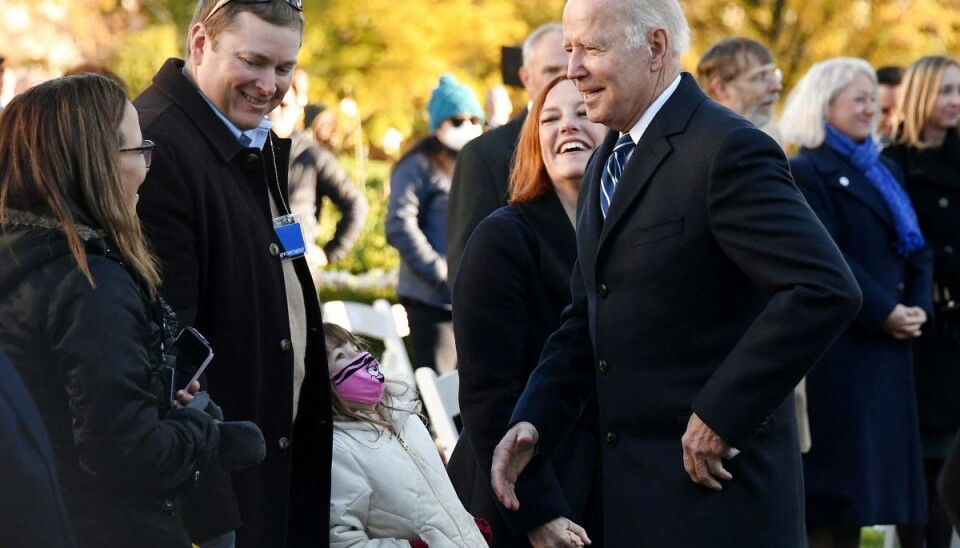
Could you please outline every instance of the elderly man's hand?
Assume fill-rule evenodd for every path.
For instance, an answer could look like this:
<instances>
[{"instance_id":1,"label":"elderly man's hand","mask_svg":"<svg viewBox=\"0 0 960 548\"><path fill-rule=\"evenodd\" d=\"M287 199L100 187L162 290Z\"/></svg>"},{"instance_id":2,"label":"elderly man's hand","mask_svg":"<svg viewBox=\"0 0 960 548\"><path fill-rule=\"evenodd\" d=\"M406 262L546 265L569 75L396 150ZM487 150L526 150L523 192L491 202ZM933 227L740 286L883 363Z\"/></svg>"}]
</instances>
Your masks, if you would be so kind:
<instances>
[{"instance_id":1,"label":"elderly man's hand","mask_svg":"<svg viewBox=\"0 0 960 548\"><path fill-rule=\"evenodd\" d=\"M719 491L723 489L718 480L732 480L732 475L723 467L721 459L729 459L734 457L740 452L731 447L724 441L694 413L689 419L687 428L682 438L684 468L694 482L712 489Z\"/></svg>"},{"instance_id":2,"label":"elderly man's hand","mask_svg":"<svg viewBox=\"0 0 960 548\"><path fill-rule=\"evenodd\" d=\"M530 422L519 422L510 429L496 447L494 452L491 471L491 482L495 493L502 504L508 509L515 510L519 509L519 502L515 493L515 485L518 477L530 461L534 455L539 434L535 428Z\"/></svg>"}]
</instances>

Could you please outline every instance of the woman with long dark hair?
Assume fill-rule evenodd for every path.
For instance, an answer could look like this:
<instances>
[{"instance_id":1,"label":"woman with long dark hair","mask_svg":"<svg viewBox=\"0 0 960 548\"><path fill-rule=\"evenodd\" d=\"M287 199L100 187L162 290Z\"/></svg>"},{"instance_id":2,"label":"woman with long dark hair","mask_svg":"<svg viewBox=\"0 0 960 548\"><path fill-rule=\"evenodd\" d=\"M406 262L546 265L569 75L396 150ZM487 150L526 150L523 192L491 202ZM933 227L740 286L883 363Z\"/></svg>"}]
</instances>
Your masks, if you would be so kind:
<instances>
[{"instance_id":1,"label":"woman with long dark hair","mask_svg":"<svg viewBox=\"0 0 960 548\"><path fill-rule=\"evenodd\" d=\"M99 75L60 78L35 86L13 100L0 116L0 340L36 402L50 436L69 517L79 546L191 546L177 509L211 464L232 456L240 467L262 461L263 439L253 424L242 425L245 432L227 443L229 424L216 421L217 409L203 392L194 397L181 389L174 404L164 383L164 369L174 363L166 353L174 336L175 318L156 296L161 276L143 240L135 208L138 190L149 167L154 143L143 141L136 112L119 85Z\"/></svg>"}]
</instances>

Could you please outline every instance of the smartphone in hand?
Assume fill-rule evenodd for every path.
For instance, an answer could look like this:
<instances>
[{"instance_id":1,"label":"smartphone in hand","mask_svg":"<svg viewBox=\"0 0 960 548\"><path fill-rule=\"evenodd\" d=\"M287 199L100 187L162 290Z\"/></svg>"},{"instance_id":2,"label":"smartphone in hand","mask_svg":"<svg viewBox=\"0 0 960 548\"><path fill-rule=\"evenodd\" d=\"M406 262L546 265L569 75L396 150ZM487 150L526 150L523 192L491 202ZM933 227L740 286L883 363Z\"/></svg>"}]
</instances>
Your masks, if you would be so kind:
<instances>
[{"instance_id":1,"label":"smartphone in hand","mask_svg":"<svg viewBox=\"0 0 960 548\"><path fill-rule=\"evenodd\" d=\"M182 387L184 390L197 380L211 361L214 355L211 347L204 337L195 329L191 327L186 327L180 332L171 348L171 353L176 359L175 381L171 383L172 398L181 379L190 378Z\"/></svg>"}]
</instances>

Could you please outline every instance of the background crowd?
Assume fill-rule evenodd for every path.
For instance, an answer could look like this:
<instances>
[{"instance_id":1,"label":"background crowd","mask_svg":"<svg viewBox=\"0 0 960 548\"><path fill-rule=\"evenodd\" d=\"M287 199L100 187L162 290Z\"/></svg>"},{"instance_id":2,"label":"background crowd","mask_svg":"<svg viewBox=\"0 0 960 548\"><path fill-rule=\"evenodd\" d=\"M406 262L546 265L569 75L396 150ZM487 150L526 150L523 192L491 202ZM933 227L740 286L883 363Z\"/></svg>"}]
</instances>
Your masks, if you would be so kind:
<instances>
[{"instance_id":1,"label":"background crowd","mask_svg":"<svg viewBox=\"0 0 960 548\"><path fill-rule=\"evenodd\" d=\"M960 507L960 456L950 454L960 425L956 388L960 378L960 214L960 62L947 55L926 55L903 67L874 67L859 57L831 57L794 76L781 110L785 73L768 47L748 37L727 36L708 47L691 73L682 71L691 28L675 0L569 0L560 23L541 24L525 38L516 75L527 105L509 121L484 110L474 90L450 70L438 71L424 108L425 131L391 166L385 209L372 205L330 148L329 109L309 102L309 74L295 67L311 15L300 0L199 0L192 18L184 56L159 65L151 85L130 102L121 78L105 67L86 64L15 94L0 115L0 392L4 484L13 488L0 509L0 546L351 546L377 540L395 546L859 546L863 526L896 525L901 547L948 547ZM449 463L439 461L411 391L393 387L359 338L322 320L317 288L326 267L345 256L371 214L400 259L395 296L409 317L413 366L459 373L463 431ZM201 331L216 354L200 383L188 383L173 340L186 325Z\"/></svg>"}]
</instances>

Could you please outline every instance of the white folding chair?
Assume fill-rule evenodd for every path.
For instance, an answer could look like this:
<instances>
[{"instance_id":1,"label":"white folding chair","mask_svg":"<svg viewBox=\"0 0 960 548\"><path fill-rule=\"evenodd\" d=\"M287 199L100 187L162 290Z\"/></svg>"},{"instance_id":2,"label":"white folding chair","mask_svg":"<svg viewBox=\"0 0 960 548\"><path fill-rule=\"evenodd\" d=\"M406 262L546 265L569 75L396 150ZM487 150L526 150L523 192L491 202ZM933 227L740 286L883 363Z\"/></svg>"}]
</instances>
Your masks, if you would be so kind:
<instances>
[{"instance_id":1,"label":"white folding chair","mask_svg":"<svg viewBox=\"0 0 960 548\"><path fill-rule=\"evenodd\" d=\"M458 397L459 389L459 375L457 370L438 376L434 370L428 367L420 367L415 372L417 386L419 390L432 427L446 458L449 459L457 442L459 435L454 418L460 415L460 410Z\"/></svg>"},{"instance_id":2,"label":"white folding chair","mask_svg":"<svg viewBox=\"0 0 960 548\"><path fill-rule=\"evenodd\" d=\"M410 333L405 310L401 305L392 305L386 300L378 299L372 305L345 301L331 301L323 304L323 321L337 324L358 335L381 340L385 348L380 361L387 377L412 385L414 381L413 369L402 339Z\"/></svg>"}]
</instances>

